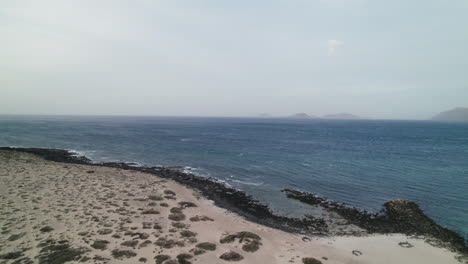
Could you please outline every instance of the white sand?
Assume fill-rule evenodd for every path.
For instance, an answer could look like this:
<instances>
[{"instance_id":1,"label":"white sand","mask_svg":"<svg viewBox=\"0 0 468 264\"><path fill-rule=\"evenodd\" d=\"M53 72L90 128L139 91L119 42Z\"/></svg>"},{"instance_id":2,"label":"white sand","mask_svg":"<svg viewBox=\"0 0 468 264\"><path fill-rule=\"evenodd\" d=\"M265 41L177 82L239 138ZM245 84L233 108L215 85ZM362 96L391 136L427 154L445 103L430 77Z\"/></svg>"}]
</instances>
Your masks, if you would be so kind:
<instances>
[{"instance_id":1,"label":"white sand","mask_svg":"<svg viewBox=\"0 0 468 264\"><path fill-rule=\"evenodd\" d=\"M456 263L455 254L445 249L433 247L422 240L408 238L403 235L356 237L310 238L312 241L302 241L303 236L288 233L247 221L240 217L216 206L210 201L203 198L195 191L169 180L164 180L148 174L111 168L98 167L50 162L29 154L6 151L0 151L0 225L2 229L0 239L0 255L23 250L23 256L16 259L28 260L38 264L41 248L39 244L47 239L64 240L74 248L82 247L90 250L82 255L91 258L84 263L141 263L139 258L146 258L148 263L155 263L154 257L159 254L168 254L173 260L179 253L188 253L192 255L196 244L203 242L210 242L216 244L216 250L193 256L189 261L193 263L231 263L219 258L221 254L231 250L243 255L243 260L234 263L302 263L303 257L313 257L325 263L367 263L377 264L404 263L445 264ZM238 240L232 243L221 244L220 240L225 234L247 231L260 235L262 244L257 252L245 252ZM171 207L178 207L180 201L192 201L197 207L183 209L183 213L187 218L180 223L188 224L186 228L174 228L168 218ZM124 249L134 251L137 256L121 259L117 259L110 254L113 249ZM161 237L179 241L179 245L166 249L154 244ZM164 196L163 190L171 190L176 193L175 198L158 201L147 200L152 195ZM109 241L105 250L95 249L90 246L94 241L99 239ZM180 235L181 230L189 230L196 233L196 240L185 238ZM206 216L214 220L193 222L188 219L197 215ZM135 238L138 244L135 248L121 245L125 241L131 241ZM148 238L140 238L129 235L133 232L146 233ZM415 246L411 248L403 248L397 244L405 241ZM141 214L148 209L158 210L159 214ZM38 229L49 226L55 229L49 232L42 232ZM354 249L363 253L358 256L352 255ZM98 232L109 228L109 234L100 234ZM0 260L0 263L13 263L14 260ZM143 222L149 223L149 229L143 229ZM145 240L150 240L146 246L140 247ZM158 224L162 229L153 229L154 224ZM97 254L103 260L93 260ZM160 203L167 203L169 207L163 207ZM67 263L83 263L77 260ZM85 236L79 232L88 232Z\"/></svg>"}]
</instances>

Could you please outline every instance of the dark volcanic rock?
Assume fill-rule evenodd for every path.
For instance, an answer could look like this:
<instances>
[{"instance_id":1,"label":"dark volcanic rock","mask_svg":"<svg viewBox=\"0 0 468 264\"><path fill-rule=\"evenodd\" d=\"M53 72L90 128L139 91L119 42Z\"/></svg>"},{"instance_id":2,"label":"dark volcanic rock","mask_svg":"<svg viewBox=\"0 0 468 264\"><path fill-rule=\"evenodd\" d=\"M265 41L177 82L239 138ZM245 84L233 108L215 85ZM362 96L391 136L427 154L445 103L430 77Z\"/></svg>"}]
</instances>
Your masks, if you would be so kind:
<instances>
[{"instance_id":1,"label":"dark volcanic rock","mask_svg":"<svg viewBox=\"0 0 468 264\"><path fill-rule=\"evenodd\" d=\"M344 204L333 202L314 194L287 189L282 190L285 192L288 198L295 199L311 205L319 205L330 211L336 212L351 223L356 225L366 230L371 233L401 233L409 235L420 235L431 236L449 244L453 249L463 253L468 253L465 239L453 231L436 224L433 220L426 216L415 202L404 200L395 200L389 201L384 204L384 209L379 213L373 214L364 210L360 210L356 208L349 207Z\"/></svg>"}]
</instances>

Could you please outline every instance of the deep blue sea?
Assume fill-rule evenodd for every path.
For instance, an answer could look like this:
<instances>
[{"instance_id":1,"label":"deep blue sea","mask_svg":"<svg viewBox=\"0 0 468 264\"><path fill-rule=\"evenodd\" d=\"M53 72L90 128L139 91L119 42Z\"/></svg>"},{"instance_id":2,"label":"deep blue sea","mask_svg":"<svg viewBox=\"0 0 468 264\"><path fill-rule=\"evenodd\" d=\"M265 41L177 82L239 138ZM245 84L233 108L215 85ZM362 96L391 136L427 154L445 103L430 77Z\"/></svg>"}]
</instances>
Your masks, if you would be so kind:
<instances>
[{"instance_id":1,"label":"deep blue sea","mask_svg":"<svg viewBox=\"0 0 468 264\"><path fill-rule=\"evenodd\" d=\"M73 150L96 161L115 161L136 162L146 165L179 165L191 167L193 173L218 179L234 187L244 190L280 213L295 216L302 214L310 209L298 202L286 199L280 191L284 188L292 188L320 194L330 199L373 211L381 210L383 202L392 199L403 198L416 201L435 221L468 237L468 123L448 123L424 121L334 120L306 120L238 118L91 117L52 117L0 116L0 146L56 148Z\"/></svg>"}]
</instances>

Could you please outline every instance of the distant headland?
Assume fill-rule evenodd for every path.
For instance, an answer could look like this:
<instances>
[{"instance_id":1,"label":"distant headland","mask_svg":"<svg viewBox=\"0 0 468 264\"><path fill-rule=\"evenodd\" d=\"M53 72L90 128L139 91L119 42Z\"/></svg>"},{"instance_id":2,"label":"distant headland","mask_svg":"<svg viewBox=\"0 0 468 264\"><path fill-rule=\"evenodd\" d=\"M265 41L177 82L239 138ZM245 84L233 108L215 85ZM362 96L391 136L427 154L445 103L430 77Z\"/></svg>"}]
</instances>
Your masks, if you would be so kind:
<instances>
[{"instance_id":1,"label":"distant headland","mask_svg":"<svg viewBox=\"0 0 468 264\"><path fill-rule=\"evenodd\" d=\"M304 113L297 113L295 114L290 116L287 118L306 119L346 119L350 120L351 119L353 120L358 119L362 119L361 117L351 114L347 113L329 114L331 115L317 116L311 115Z\"/></svg>"},{"instance_id":2,"label":"distant headland","mask_svg":"<svg viewBox=\"0 0 468 264\"><path fill-rule=\"evenodd\" d=\"M432 120L443 121L451 121L464 122L468 122L468 108L460 107L459 107L454 108L454 109L442 112L432 117Z\"/></svg>"}]
</instances>

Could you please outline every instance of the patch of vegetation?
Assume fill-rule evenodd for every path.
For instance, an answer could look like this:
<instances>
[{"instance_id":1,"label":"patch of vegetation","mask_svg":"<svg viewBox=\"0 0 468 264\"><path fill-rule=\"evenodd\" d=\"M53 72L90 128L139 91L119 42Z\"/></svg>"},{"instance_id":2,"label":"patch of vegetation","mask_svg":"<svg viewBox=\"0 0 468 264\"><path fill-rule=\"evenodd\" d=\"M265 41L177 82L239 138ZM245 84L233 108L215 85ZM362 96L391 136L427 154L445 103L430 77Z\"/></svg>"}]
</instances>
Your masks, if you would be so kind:
<instances>
[{"instance_id":1,"label":"patch of vegetation","mask_svg":"<svg viewBox=\"0 0 468 264\"><path fill-rule=\"evenodd\" d=\"M139 259L139 263L140 262L146 263L147 262L147 258L142 257L142 258Z\"/></svg>"},{"instance_id":2,"label":"patch of vegetation","mask_svg":"<svg viewBox=\"0 0 468 264\"><path fill-rule=\"evenodd\" d=\"M183 223L179 222L172 222L172 226L178 228L182 229L183 228L187 227L187 225Z\"/></svg>"},{"instance_id":3,"label":"patch of vegetation","mask_svg":"<svg viewBox=\"0 0 468 264\"><path fill-rule=\"evenodd\" d=\"M137 255L138 254L131 250L124 250L114 249L111 253L111 255L115 258L120 259L129 258L137 256Z\"/></svg>"},{"instance_id":4,"label":"patch of vegetation","mask_svg":"<svg viewBox=\"0 0 468 264\"><path fill-rule=\"evenodd\" d=\"M150 240L146 240L140 244L139 247L140 248L146 247L147 246L151 244L153 242Z\"/></svg>"},{"instance_id":5,"label":"patch of vegetation","mask_svg":"<svg viewBox=\"0 0 468 264\"><path fill-rule=\"evenodd\" d=\"M262 244L260 241L256 240L252 240L250 241L249 241L242 246L242 249L247 252L256 252Z\"/></svg>"},{"instance_id":6,"label":"patch of vegetation","mask_svg":"<svg viewBox=\"0 0 468 264\"><path fill-rule=\"evenodd\" d=\"M42 232L49 232L54 230L55 229L49 226L44 226L46 227L42 227L41 229L38 229Z\"/></svg>"},{"instance_id":7,"label":"patch of vegetation","mask_svg":"<svg viewBox=\"0 0 468 264\"><path fill-rule=\"evenodd\" d=\"M160 201L164 200L164 198L158 195L151 195L147 198L153 201Z\"/></svg>"},{"instance_id":8,"label":"patch of vegetation","mask_svg":"<svg viewBox=\"0 0 468 264\"><path fill-rule=\"evenodd\" d=\"M200 255L206 253L206 251L202 249L198 248L195 248L190 251L195 255Z\"/></svg>"},{"instance_id":9,"label":"patch of vegetation","mask_svg":"<svg viewBox=\"0 0 468 264\"><path fill-rule=\"evenodd\" d=\"M239 239L239 243L241 243L245 242L245 243L242 247L243 250L247 252L254 252L258 250L262 244L260 241L261 237L256 234L251 232L243 231L244 232L239 232L234 234L230 234L222 238L221 237L220 243L224 244L225 243L231 243L235 241L237 239Z\"/></svg>"},{"instance_id":10,"label":"patch of vegetation","mask_svg":"<svg viewBox=\"0 0 468 264\"><path fill-rule=\"evenodd\" d=\"M24 255L23 254L21 251L17 251L15 252L11 252L4 254L2 254L0 255L0 259L16 259Z\"/></svg>"},{"instance_id":11,"label":"patch of vegetation","mask_svg":"<svg viewBox=\"0 0 468 264\"><path fill-rule=\"evenodd\" d=\"M212 251L216 250L216 244L208 242L204 242L197 244L196 247L202 249Z\"/></svg>"},{"instance_id":12,"label":"patch of vegetation","mask_svg":"<svg viewBox=\"0 0 468 264\"><path fill-rule=\"evenodd\" d=\"M160 206L164 207L168 207L169 205L166 203L160 203Z\"/></svg>"},{"instance_id":13,"label":"patch of vegetation","mask_svg":"<svg viewBox=\"0 0 468 264\"><path fill-rule=\"evenodd\" d=\"M201 216L197 215L192 217L191 216L190 221L196 222L201 221L214 221L213 219L207 216Z\"/></svg>"},{"instance_id":14,"label":"patch of vegetation","mask_svg":"<svg viewBox=\"0 0 468 264\"><path fill-rule=\"evenodd\" d=\"M237 238L238 238L241 240L238 242L242 243L243 240L247 238L253 239L256 240L261 240L261 237L256 234L251 232L244 231L242 232L237 233Z\"/></svg>"},{"instance_id":15,"label":"patch of vegetation","mask_svg":"<svg viewBox=\"0 0 468 264\"><path fill-rule=\"evenodd\" d=\"M13 264L34 264L33 260L28 257L24 257L24 258L17 259L10 263Z\"/></svg>"},{"instance_id":16,"label":"patch of vegetation","mask_svg":"<svg viewBox=\"0 0 468 264\"><path fill-rule=\"evenodd\" d=\"M219 258L228 261L239 261L243 259L243 256L238 253L233 251L229 251L221 255Z\"/></svg>"},{"instance_id":17,"label":"patch of vegetation","mask_svg":"<svg viewBox=\"0 0 468 264\"><path fill-rule=\"evenodd\" d=\"M105 250L107 248L107 244L111 243L110 242L106 240L95 240L91 246L92 247L96 249L103 250Z\"/></svg>"},{"instance_id":18,"label":"patch of vegetation","mask_svg":"<svg viewBox=\"0 0 468 264\"><path fill-rule=\"evenodd\" d=\"M158 246L159 246L163 248L167 248L168 249L174 247L176 245L176 241L172 239L169 239L162 237L161 238L157 238L159 239L154 243Z\"/></svg>"},{"instance_id":19,"label":"patch of vegetation","mask_svg":"<svg viewBox=\"0 0 468 264\"><path fill-rule=\"evenodd\" d=\"M186 216L184 214L180 213L174 213L176 214L171 214L167 217L171 220L176 221L182 221L186 219Z\"/></svg>"},{"instance_id":20,"label":"patch of vegetation","mask_svg":"<svg viewBox=\"0 0 468 264\"><path fill-rule=\"evenodd\" d=\"M235 234L230 234L226 236L219 241L222 243L230 243L234 242L236 238L238 238L240 243L242 243L244 239L250 239L257 240L261 240L261 237L254 233L250 232L242 231L244 232L239 232Z\"/></svg>"},{"instance_id":21,"label":"patch of vegetation","mask_svg":"<svg viewBox=\"0 0 468 264\"><path fill-rule=\"evenodd\" d=\"M237 237L237 235L235 234L230 234L224 237L220 240L220 243L224 244L225 243L230 243L234 242Z\"/></svg>"},{"instance_id":22,"label":"patch of vegetation","mask_svg":"<svg viewBox=\"0 0 468 264\"><path fill-rule=\"evenodd\" d=\"M155 256L155 258L156 264L161 264L165 261L170 259L170 256L168 255L159 255Z\"/></svg>"},{"instance_id":23,"label":"patch of vegetation","mask_svg":"<svg viewBox=\"0 0 468 264\"><path fill-rule=\"evenodd\" d=\"M88 249L84 248L74 248L70 246L66 240L58 241L51 240L49 239L39 244L39 247L43 247L42 248L39 253L38 259L40 264L60 264L65 263L71 261L78 261L81 257L81 255L89 251Z\"/></svg>"},{"instance_id":24,"label":"patch of vegetation","mask_svg":"<svg viewBox=\"0 0 468 264\"><path fill-rule=\"evenodd\" d=\"M21 233L19 234L14 234L10 236L7 240L10 241L15 241L21 238L25 235L25 233Z\"/></svg>"},{"instance_id":25,"label":"patch of vegetation","mask_svg":"<svg viewBox=\"0 0 468 264\"><path fill-rule=\"evenodd\" d=\"M114 231L111 229L101 229L103 230L99 230L98 233L100 235L106 235L111 233Z\"/></svg>"},{"instance_id":26,"label":"patch of vegetation","mask_svg":"<svg viewBox=\"0 0 468 264\"><path fill-rule=\"evenodd\" d=\"M190 260L189 262L188 260L192 258L193 256L187 253L183 253L176 256L176 257L179 263L180 264L191 264Z\"/></svg>"},{"instance_id":27,"label":"patch of vegetation","mask_svg":"<svg viewBox=\"0 0 468 264\"><path fill-rule=\"evenodd\" d=\"M307 258L303 258L302 260L303 264L322 264L322 262L321 261L314 258L308 257Z\"/></svg>"},{"instance_id":28,"label":"patch of vegetation","mask_svg":"<svg viewBox=\"0 0 468 264\"><path fill-rule=\"evenodd\" d=\"M78 232L79 237L80 236L84 236L88 235L88 232L86 231L81 231L83 232Z\"/></svg>"},{"instance_id":29,"label":"patch of vegetation","mask_svg":"<svg viewBox=\"0 0 468 264\"><path fill-rule=\"evenodd\" d=\"M138 241L136 240L128 240L130 241L125 241L120 244L123 246L125 246L134 248L138 245Z\"/></svg>"},{"instance_id":30,"label":"patch of vegetation","mask_svg":"<svg viewBox=\"0 0 468 264\"><path fill-rule=\"evenodd\" d=\"M181 236L184 237L193 237L197 235L198 234L189 230L184 230L180 232Z\"/></svg>"},{"instance_id":31,"label":"patch of vegetation","mask_svg":"<svg viewBox=\"0 0 468 264\"><path fill-rule=\"evenodd\" d=\"M170 212L173 213L182 213L183 211L181 210L183 209L178 207L174 207L170 209Z\"/></svg>"},{"instance_id":32,"label":"patch of vegetation","mask_svg":"<svg viewBox=\"0 0 468 264\"><path fill-rule=\"evenodd\" d=\"M159 214L160 212L156 210L152 209L147 209L149 210L145 210L140 213L144 214Z\"/></svg>"}]
</instances>

